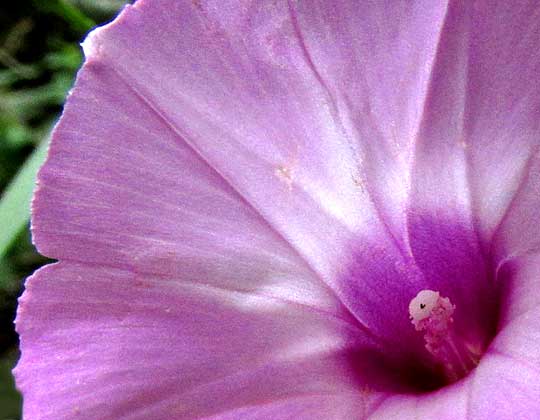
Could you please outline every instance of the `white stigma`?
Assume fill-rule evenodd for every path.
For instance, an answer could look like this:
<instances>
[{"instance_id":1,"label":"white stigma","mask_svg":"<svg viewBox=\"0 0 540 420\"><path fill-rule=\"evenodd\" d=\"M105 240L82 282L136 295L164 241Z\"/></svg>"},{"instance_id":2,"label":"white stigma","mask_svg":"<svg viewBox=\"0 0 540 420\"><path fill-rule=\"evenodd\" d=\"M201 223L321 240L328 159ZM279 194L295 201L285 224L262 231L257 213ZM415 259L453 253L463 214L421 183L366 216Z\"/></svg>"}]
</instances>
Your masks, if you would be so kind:
<instances>
[{"instance_id":1,"label":"white stigma","mask_svg":"<svg viewBox=\"0 0 540 420\"><path fill-rule=\"evenodd\" d=\"M409 313L413 323L416 326L423 320L429 317L436 309L442 302L444 307L448 307L448 305L452 306L450 316L452 315L454 307L450 304L449 298L441 298L439 293L431 290L423 290L418 293L416 297L412 299L409 305Z\"/></svg>"}]
</instances>

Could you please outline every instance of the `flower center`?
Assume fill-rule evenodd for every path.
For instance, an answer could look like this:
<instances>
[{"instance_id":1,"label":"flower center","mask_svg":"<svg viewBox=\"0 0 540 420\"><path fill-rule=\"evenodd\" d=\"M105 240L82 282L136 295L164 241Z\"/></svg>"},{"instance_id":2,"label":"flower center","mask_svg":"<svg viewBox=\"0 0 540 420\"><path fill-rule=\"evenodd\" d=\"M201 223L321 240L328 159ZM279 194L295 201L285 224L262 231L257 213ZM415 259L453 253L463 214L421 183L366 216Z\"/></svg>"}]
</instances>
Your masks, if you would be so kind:
<instances>
[{"instance_id":1,"label":"flower center","mask_svg":"<svg viewBox=\"0 0 540 420\"><path fill-rule=\"evenodd\" d=\"M478 364L480 355L473 352L471 346L457 336L453 328L453 315L456 308L451 302L449 298L443 297L438 292L430 290L422 290L411 301L409 305L409 315L416 330L424 333L425 348L438 364L440 364L449 382L454 382L463 377Z\"/></svg>"}]
</instances>

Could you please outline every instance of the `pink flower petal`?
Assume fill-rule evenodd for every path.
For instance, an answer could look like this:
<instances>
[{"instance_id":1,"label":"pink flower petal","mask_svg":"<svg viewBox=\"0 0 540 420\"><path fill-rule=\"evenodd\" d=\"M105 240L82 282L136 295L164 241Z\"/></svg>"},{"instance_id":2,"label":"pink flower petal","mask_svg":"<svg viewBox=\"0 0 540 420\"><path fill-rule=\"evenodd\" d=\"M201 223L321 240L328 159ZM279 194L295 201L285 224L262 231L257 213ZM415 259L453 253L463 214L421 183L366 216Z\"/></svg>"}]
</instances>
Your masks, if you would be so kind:
<instances>
[{"instance_id":1,"label":"pink flower petal","mask_svg":"<svg viewBox=\"0 0 540 420\"><path fill-rule=\"evenodd\" d=\"M498 333L471 379L469 410L470 417L482 420L514 418L535 418L540 411L540 374L540 346L540 289L538 283L540 268L540 255L530 255L509 261L498 271L498 280L502 285L501 310Z\"/></svg>"},{"instance_id":2,"label":"pink flower petal","mask_svg":"<svg viewBox=\"0 0 540 420\"><path fill-rule=\"evenodd\" d=\"M410 2L388 1L360 2L348 0L328 1L321 0L313 2L292 2L305 48L339 116L337 124L343 127L345 137L354 143L358 169L357 182L369 196L373 206L390 234L400 246L407 247L406 212L410 179L409 169L417 133L422 117L431 79L431 71L435 63L448 5L445 1L420 1ZM365 208L372 208L365 203L359 203Z\"/></svg>"},{"instance_id":3,"label":"pink flower petal","mask_svg":"<svg viewBox=\"0 0 540 420\"><path fill-rule=\"evenodd\" d=\"M470 408L469 412L471 418L477 418L481 420L536 417L540 410L540 402L538 398L540 394L540 377L539 373L540 359L540 351L538 347L538 341L540 337L540 311L536 308L500 331L497 337L480 364L475 371L471 384Z\"/></svg>"},{"instance_id":4,"label":"pink flower petal","mask_svg":"<svg viewBox=\"0 0 540 420\"><path fill-rule=\"evenodd\" d=\"M403 164L397 156L410 146L421 108L410 109L407 104L420 102L427 87L430 65L436 50L438 32L443 22L445 6L425 7L424 3L388 9L384 3L372 2L359 9L356 2L344 1L337 4L320 1L307 7L285 2L274 2L264 7L253 1L180 2L171 0L143 1L125 11L116 24L94 33L84 44L91 63L96 61L114 70L146 104L148 108L165 119L170 127L228 181L273 226L301 253L329 284L333 283L351 240L372 236L378 241L388 241L388 223L392 224L396 208L402 209L404 202ZM344 121L349 99L347 94L358 96L361 104L354 104L353 120L364 116L366 107L373 107L373 121ZM379 133L378 126L385 126L397 114L401 120L392 133ZM387 186L381 208L377 190L371 196L372 183ZM373 40L372 27L385 27L383 35ZM317 35L312 28L315 22L323 33ZM387 106L390 97L395 104L389 113ZM403 64L408 68L407 76L403 76ZM388 50L401 37L403 42ZM397 235L404 234L402 222ZM334 81L340 84L334 88L328 85ZM318 22L327 19L327 28Z\"/></svg>"},{"instance_id":5,"label":"pink flower petal","mask_svg":"<svg viewBox=\"0 0 540 420\"><path fill-rule=\"evenodd\" d=\"M30 279L19 307L18 330L22 337L22 358L15 372L18 384L25 396L24 416L30 419L139 419L194 418L254 406L255 412L274 401L276 406L266 412L313 412L317 407L322 418L342 418L337 414L365 404L357 390L358 381L350 367L350 345L344 338L350 325L338 317L298 304L260 294L221 289L162 275L139 274L125 270L72 263L60 263L44 268Z\"/></svg>"},{"instance_id":6,"label":"pink flower petal","mask_svg":"<svg viewBox=\"0 0 540 420\"><path fill-rule=\"evenodd\" d=\"M321 307L341 308L334 295L312 272L284 239L218 174L189 147L121 81L114 71L97 62L90 62L78 77L77 86L69 100L62 120L55 131L47 163L39 173L39 187L33 203L33 238L40 252L54 258L131 270L135 272L177 277L181 274L183 281L203 282L207 285L245 291L263 290L283 298Z\"/></svg>"},{"instance_id":7,"label":"pink flower petal","mask_svg":"<svg viewBox=\"0 0 540 420\"><path fill-rule=\"evenodd\" d=\"M497 262L502 266L507 261L530 254L537 254L540 250L540 238L538 226L538 221L540 217L540 207L538 201L540 194L540 152L538 148L529 156L521 175L518 189L506 210L504 216L498 226L493 241L493 253Z\"/></svg>"},{"instance_id":8,"label":"pink flower petal","mask_svg":"<svg viewBox=\"0 0 540 420\"><path fill-rule=\"evenodd\" d=\"M453 216L475 227L482 246L487 250L513 199L530 174L539 171L529 164L538 147L540 80L537 76L540 71L540 55L537 51L540 10L536 1L522 0L512 3L501 1L491 3L483 0L467 2L450 2L445 25L443 30L415 153L411 212ZM512 232L519 237L526 230L517 228Z\"/></svg>"}]
</instances>

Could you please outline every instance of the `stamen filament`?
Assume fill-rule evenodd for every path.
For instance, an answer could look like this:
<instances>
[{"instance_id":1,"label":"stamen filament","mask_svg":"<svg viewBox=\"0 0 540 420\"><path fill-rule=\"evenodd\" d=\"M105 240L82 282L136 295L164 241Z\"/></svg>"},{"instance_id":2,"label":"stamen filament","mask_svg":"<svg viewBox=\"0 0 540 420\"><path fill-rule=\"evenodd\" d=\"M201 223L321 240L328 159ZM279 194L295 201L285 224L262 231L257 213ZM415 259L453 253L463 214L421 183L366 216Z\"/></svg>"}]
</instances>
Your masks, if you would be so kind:
<instances>
[{"instance_id":1,"label":"stamen filament","mask_svg":"<svg viewBox=\"0 0 540 420\"><path fill-rule=\"evenodd\" d=\"M457 336L452 327L455 307L448 298L440 296L439 292L428 290L423 290L409 303L409 312L412 323L417 331L424 331L425 348L443 367L450 382L453 382L464 376L478 364L478 360L467 344Z\"/></svg>"}]
</instances>

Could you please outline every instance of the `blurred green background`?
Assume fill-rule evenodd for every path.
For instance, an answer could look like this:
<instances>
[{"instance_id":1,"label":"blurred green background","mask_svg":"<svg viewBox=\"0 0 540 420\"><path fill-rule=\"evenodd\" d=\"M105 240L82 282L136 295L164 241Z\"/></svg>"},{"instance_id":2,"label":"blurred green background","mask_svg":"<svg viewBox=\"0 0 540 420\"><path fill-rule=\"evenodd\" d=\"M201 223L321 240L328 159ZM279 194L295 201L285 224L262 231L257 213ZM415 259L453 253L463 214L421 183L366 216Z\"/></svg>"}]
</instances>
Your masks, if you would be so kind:
<instances>
[{"instance_id":1,"label":"blurred green background","mask_svg":"<svg viewBox=\"0 0 540 420\"><path fill-rule=\"evenodd\" d=\"M79 45L89 30L112 19L126 0L19 0L1 2L0 7L0 243L0 420L21 419L21 398L15 389L11 371L18 358L18 340L13 325L17 298L22 292L24 279L48 260L36 253L32 245L29 230L29 206L36 172L44 158L51 129L58 117L67 91L71 88L75 74L81 63L82 57Z\"/></svg>"}]
</instances>

